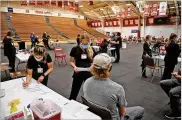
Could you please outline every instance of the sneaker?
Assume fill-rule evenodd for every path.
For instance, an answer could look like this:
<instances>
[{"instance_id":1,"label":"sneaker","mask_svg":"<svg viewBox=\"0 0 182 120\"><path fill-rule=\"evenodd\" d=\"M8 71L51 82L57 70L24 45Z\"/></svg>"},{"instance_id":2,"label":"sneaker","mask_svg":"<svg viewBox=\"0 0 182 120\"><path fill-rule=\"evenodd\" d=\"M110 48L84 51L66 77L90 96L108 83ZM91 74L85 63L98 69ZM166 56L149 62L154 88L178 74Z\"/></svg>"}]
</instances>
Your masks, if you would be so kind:
<instances>
[{"instance_id":1,"label":"sneaker","mask_svg":"<svg viewBox=\"0 0 182 120\"><path fill-rule=\"evenodd\" d=\"M146 75L142 75L143 78L147 78L147 76Z\"/></svg>"},{"instance_id":2,"label":"sneaker","mask_svg":"<svg viewBox=\"0 0 182 120\"><path fill-rule=\"evenodd\" d=\"M169 119L180 119L182 117L180 115L174 114L171 112L165 115L165 117Z\"/></svg>"}]
</instances>

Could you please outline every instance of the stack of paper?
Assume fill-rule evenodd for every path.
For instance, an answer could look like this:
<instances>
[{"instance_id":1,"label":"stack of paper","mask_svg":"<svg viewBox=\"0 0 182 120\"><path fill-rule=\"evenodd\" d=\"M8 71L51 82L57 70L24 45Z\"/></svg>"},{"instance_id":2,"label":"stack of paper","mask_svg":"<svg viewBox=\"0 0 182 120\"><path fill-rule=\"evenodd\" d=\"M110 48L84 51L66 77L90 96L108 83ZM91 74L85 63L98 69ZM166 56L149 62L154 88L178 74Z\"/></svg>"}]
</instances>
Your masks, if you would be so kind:
<instances>
[{"instance_id":1,"label":"stack of paper","mask_svg":"<svg viewBox=\"0 0 182 120\"><path fill-rule=\"evenodd\" d=\"M73 100L70 101L63 106L63 111L65 111L76 117L78 116L84 111L88 109L88 106L86 106L80 103Z\"/></svg>"}]
</instances>

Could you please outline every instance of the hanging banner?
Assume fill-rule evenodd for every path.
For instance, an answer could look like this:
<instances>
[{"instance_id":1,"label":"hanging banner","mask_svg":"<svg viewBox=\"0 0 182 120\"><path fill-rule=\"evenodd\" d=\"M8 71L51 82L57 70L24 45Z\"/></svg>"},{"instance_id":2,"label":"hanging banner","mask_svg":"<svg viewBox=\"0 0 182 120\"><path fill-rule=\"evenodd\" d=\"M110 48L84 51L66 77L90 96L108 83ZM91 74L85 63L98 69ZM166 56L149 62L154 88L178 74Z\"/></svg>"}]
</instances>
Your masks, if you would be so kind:
<instances>
[{"instance_id":1,"label":"hanging banner","mask_svg":"<svg viewBox=\"0 0 182 120\"><path fill-rule=\"evenodd\" d=\"M44 5L47 6L51 5L50 4L50 1L44 1Z\"/></svg>"},{"instance_id":2,"label":"hanging banner","mask_svg":"<svg viewBox=\"0 0 182 120\"><path fill-rule=\"evenodd\" d=\"M89 5L92 6L93 6L93 1L89 1Z\"/></svg>"},{"instance_id":3,"label":"hanging banner","mask_svg":"<svg viewBox=\"0 0 182 120\"><path fill-rule=\"evenodd\" d=\"M69 9L72 10L74 9L74 2L70 2L72 1L68 2L71 3L69 5Z\"/></svg>"},{"instance_id":4,"label":"hanging banner","mask_svg":"<svg viewBox=\"0 0 182 120\"><path fill-rule=\"evenodd\" d=\"M125 10L126 9L122 8L122 16L124 19L125 15Z\"/></svg>"},{"instance_id":5,"label":"hanging banner","mask_svg":"<svg viewBox=\"0 0 182 120\"><path fill-rule=\"evenodd\" d=\"M157 4L154 4L152 5L151 16L157 16L157 12L158 6Z\"/></svg>"},{"instance_id":6,"label":"hanging banner","mask_svg":"<svg viewBox=\"0 0 182 120\"><path fill-rule=\"evenodd\" d=\"M128 9L127 16L131 16L131 8L129 6Z\"/></svg>"},{"instance_id":7,"label":"hanging banner","mask_svg":"<svg viewBox=\"0 0 182 120\"><path fill-rule=\"evenodd\" d=\"M51 4L52 6L56 6L56 1L53 1L51 0Z\"/></svg>"},{"instance_id":8,"label":"hanging banner","mask_svg":"<svg viewBox=\"0 0 182 120\"><path fill-rule=\"evenodd\" d=\"M21 3L22 6L27 6L27 0L22 0Z\"/></svg>"},{"instance_id":9,"label":"hanging banner","mask_svg":"<svg viewBox=\"0 0 182 120\"><path fill-rule=\"evenodd\" d=\"M150 9L149 5L145 5L144 8L144 16L149 16L149 13Z\"/></svg>"},{"instance_id":10,"label":"hanging banner","mask_svg":"<svg viewBox=\"0 0 182 120\"><path fill-rule=\"evenodd\" d=\"M159 15L166 15L167 6L167 2L160 2L159 13Z\"/></svg>"},{"instance_id":11,"label":"hanging banner","mask_svg":"<svg viewBox=\"0 0 182 120\"><path fill-rule=\"evenodd\" d=\"M76 3L74 7L75 12L78 12L79 8L79 4Z\"/></svg>"},{"instance_id":12,"label":"hanging banner","mask_svg":"<svg viewBox=\"0 0 182 120\"><path fill-rule=\"evenodd\" d=\"M35 0L30 0L29 3L29 5L36 5L36 4Z\"/></svg>"},{"instance_id":13,"label":"hanging banner","mask_svg":"<svg viewBox=\"0 0 182 120\"><path fill-rule=\"evenodd\" d=\"M62 1L58 1L58 7L62 7Z\"/></svg>"},{"instance_id":14,"label":"hanging banner","mask_svg":"<svg viewBox=\"0 0 182 120\"><path fill-rule=\"evenodd\" d=\"M43 4L43 1L37 1L37 5L40 6L44 5Z\"/></svg>"}]
</instances>

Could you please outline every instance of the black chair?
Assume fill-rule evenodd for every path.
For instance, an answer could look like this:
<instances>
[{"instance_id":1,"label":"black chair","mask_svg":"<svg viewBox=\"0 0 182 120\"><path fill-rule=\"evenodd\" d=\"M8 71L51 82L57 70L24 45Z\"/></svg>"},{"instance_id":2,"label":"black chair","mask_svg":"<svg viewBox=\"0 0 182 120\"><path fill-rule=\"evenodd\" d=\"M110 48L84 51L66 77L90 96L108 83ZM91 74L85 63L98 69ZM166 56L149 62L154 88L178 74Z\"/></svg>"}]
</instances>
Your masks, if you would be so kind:
<instances>
[{"instance_id":1,"label":"black chair","mask_svg":"<svg viewBox=\"0 0 182 120\"><path fill-rule=\"evenodd\" d=\"M26 48L25 42L18 42L19 48L19 50L25 50Z\"/></svg>"},{"instance_id":2,"label":"black chair","mask_svg":"<svg viewBox=\"0 0 182 120\"><path fill-rule=\"evenodd\" d=\"M87 100L82 96L81 96L83 104L84 104L89 107L88 110L93 113L101 117L102 120L112 120L112 118L110 110L109 110L106 108L92 102L88 100Z\"/></svg>"},{"instance_id":3,"label":"black chair","mask_svg":"<svg viewBox=\"0 0 182 120\"><path fill-rule=\"evenodd\" d=\"M159 62L158 65L156 65L157 59L154 63L154 59L151 57L147 56L143 56L143 59L144 65L147 67L144 69L149 68L151 71L152 69L152 77L151 82L152 82L155 76L155 71L158 70L159 71L160 69L161 73L161 78L162 76L162 66L159 66ZM144 72L143 70L142 72Z\"/></svg>"}]
</instances>

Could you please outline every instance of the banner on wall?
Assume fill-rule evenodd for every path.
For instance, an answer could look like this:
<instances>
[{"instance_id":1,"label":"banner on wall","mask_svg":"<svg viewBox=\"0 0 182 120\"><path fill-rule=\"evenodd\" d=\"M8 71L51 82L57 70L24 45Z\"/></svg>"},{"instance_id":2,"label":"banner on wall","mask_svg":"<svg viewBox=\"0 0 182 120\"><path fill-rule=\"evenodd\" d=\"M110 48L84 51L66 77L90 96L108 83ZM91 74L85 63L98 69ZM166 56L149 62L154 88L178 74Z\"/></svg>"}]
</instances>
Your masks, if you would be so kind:
<instances>
[{"instance_id":1,"label":"banner on wall","mask_svg":"<svg viewBox=\"0 0 182 120\"><path fill-rule=\"evenodd\" d=\"M157 4L153 4L152 7L151 16L157 16L157 12L158 6Z\"/></svg>"},{"instance_id":2,"label":"banner on wall","mask_svg":"<svg viewBox=\"0 0 182 120\"><path fill-rule=\"evenodd\" d=\"M7 7L1 7L1 11L4 12L11 12L15 13L28 14L36 15L51 16L60 17L73 18L84 19L84 16L75 14L71 14L62 12L58 13L59 12L53 12L40 9L42 10L38 10L26 9L15 8Z\"/></svg>"},{"instance_id":3,"label":"banner on wall","mask_svg":"<svg viewBox=\"0 0 182 120\"><path fill-rule=\"evenodd\" d=\"M159 13L159 15L166 15L167 6L167 2L160 2Z\"/></svg>"},{"instance_id":4,"label":"banner on wall","mask_svg":"<svg viewBox=\"0 0 182 120\"><path fill-rule=\"evenodd\" d=\"M13 14L13 8L12 7L8 7L8 12L12 12Z\"/></svg>"},{"instance_id":5,"label":"banner on wall","mask_svg":"<svg viewBox=\"0 0 182 120\"><path fill-rule=\"evenodd\" d=\"M149 16L150 12L149 14L150 8L150 6L149 5L145 5L144 8L144 16Z\"/></svg>"},{"instance_id":6,"label":"banner on wall","mask_svg":"<svg viewBox=\"0 0 182 120\"><path fill-rule=\"evenodd\" d=\"M131 30L131 33L138 33L138 30Z\"/></svg>"}]
</instances>

